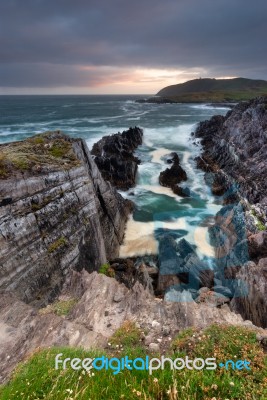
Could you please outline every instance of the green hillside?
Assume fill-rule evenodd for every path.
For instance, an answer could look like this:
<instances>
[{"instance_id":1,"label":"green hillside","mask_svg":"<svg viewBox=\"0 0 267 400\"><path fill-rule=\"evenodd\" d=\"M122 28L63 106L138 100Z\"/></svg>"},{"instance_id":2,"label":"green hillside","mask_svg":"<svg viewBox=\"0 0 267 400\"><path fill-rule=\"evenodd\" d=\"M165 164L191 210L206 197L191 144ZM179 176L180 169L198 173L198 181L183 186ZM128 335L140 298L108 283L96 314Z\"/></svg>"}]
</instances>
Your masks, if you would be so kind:
<instances>
[{"instance_id":1,"label":"green hillside","mask_svg":"<svg viewBox=\"0 0 267 400\"><path fill-rule=\"evenodd\" d=\"M157 93L158 96L167 100L178 102L233 102L251 99L258 96L267 95L267 81L261 80L255 80L242 78L226 79L213 79L207 78L203 79L198 79L193 80L180 84L172 85L164 88Z\"/></svg>"}]
</instances>

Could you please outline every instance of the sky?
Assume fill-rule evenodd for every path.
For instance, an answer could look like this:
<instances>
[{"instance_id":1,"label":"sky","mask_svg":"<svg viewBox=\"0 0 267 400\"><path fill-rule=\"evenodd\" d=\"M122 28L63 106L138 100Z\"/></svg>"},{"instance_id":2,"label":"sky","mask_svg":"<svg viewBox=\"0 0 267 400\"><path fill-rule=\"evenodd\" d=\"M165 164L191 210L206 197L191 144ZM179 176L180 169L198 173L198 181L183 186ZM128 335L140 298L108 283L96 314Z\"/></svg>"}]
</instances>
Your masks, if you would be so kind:
<instances>
[{"instance_id":1,"label":"sky","mask_svg":"<svg viewBox=\"0 0 267 400\"><path fill-rule=\"evenodd\" d=\"M0 94L154 94L165 86L201 77L223 78L228 77L242 77L260 79L267 79L267 0L56 0L0 0Z\"/></svg>"}]
</instances>

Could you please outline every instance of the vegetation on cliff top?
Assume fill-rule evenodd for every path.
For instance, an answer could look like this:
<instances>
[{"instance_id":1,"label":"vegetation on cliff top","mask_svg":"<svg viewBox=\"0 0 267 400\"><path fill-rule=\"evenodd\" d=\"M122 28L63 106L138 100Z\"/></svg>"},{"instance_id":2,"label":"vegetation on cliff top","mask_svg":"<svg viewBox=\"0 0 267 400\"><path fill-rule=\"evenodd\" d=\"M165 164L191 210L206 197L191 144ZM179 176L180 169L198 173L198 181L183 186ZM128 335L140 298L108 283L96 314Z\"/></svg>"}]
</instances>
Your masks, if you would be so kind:
<instances>
[{"instance_id":1,"label":"vegetation on cliff top","mask_svg":"<svg viewBox=\"0 0 267 400\"><path fill-rule=\"evenodd\" d=\"M255 80L242 78L226 79L214 79L207 78L203 79L197 79L188 81L184 83L169 86L162 89L156 95L171 101L178 102L237 102L251 99L255 97L267 95L267 81L261 80Z\"/></svg>"},{"instance_id":2,"label":"vegetation on cliff top","mask_svg":"<svg viewBox=\"0 0 267 400\"><path fill-rule=\"evenodd\" d=\"M23 141L4 144L0 144L0 179L6 179L14 174L29 171L36 173L41 173L44 169L46 172L49 166L49 170L54 169L69 169L80 164L80 163L73 151L72 144L68 137L59 131L55 132L48 132L31 137Z\"/></svg>"},{"instance_id":3,"label":"vegetation on cliff top","mask_svg":"<svg viewBox=\"0 0 267 400\"><path fill-rule=\"evenodd\" d=\"M63 353L62 358L80 358L80 359L105 356L109 358L127 356L132 359L136 357L145 357L147 353L141 339L140 332L132 323L127 323L120 328L110 340L110 346L104 351L97 350L87 351L81 349L67 348L54 348L46 350L38 350L24 363L20 364L9 383L0 388L0 400L38 399L55 400L93 400L108 399L117 400L121 399L128 400L136 399L157 400L223 400L231 399L240 400L267 400L267 358L257 341L255 332L245 328L213 325L203 331L191 329L181 332L173 342L171 352L165 355L174 359L180 357L198 358L215 357L217 361L245 359L251 362L251 370L237 370L221 368L214 370L190 370L186 369L171 371L167 362L165 370L157 369L150 376L148 371L136 370L131 371L126 369L115 375L111 369L98 371L73 370L69 367L64 370L55 368L55 354ZM152 358L159 354L150 354Z\"/></svg>"}]
</instances>

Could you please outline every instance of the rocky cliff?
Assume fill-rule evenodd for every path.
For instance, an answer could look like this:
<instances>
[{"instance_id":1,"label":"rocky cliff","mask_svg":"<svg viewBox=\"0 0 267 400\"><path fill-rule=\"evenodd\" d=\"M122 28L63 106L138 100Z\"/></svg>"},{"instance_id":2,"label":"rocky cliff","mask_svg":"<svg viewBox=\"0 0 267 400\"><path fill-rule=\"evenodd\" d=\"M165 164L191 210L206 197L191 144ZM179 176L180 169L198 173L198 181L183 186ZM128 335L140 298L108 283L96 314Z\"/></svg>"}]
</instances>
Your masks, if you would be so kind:
<instances>
[{"instance_id":1,"label":"rocky cliff","mask_svg":"<svg viewBox=\"0 0 267 400\"><path fill-rule=\"evenodd\" d=\"M58 291L62 284L64 277L71 268L90 271L97 270L106 260L117 256L119 247L122 242L126 220L132 206L130 202L123 199L111 185L103 179L84 141L71 139L60 132L51 132L19 142L1 145L0 152L0 289L14 290L22 300L29 302L34 300L44 302L49 301Z\"/></svg>"},{"instance_id":2,"label":"rocky cliff","mask_svg":"<svg viewBox=\"0 0 267 400\"><path fill-rule=\"evenodd\" d=\"M266 277L267 233L267 184L266 180L267 168L267 97L260 97L249 102L241 103L228 112L226 116L214 116L208 121L201 122L195 132L196 142L202 145L202 156L196 160L198 165L207 172L205 177L215 195L219 196L223 204L222 208L215 218L215 225L210 228L211 239L216 251L216 262L215 277L223 287L227 288L230 295L233 299L231 305L234 310L239 312L246 318L251 319L256 325L267 326L266 315L267 281Z\"/></svg>"}]
</instances>

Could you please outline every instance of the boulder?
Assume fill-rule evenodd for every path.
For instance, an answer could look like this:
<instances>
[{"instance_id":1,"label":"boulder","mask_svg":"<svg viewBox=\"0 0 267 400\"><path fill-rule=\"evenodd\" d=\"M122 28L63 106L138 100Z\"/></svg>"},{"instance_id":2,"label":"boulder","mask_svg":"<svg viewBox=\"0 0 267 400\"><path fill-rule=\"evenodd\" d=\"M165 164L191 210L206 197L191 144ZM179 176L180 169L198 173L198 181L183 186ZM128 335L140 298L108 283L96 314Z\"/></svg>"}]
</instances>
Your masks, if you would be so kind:
<instances>
[{"instance_id":1,"label":"boulder","mask_svg":"<svg viewBox=\"0 0 267 400\"><path fill-rule=\"evenodd\" d=\"M248 238L249 253L252 258L259 258L266 257L267 255L267 233L266 231L262 231L252 235Z\"/></svg>"}]
</instances>

